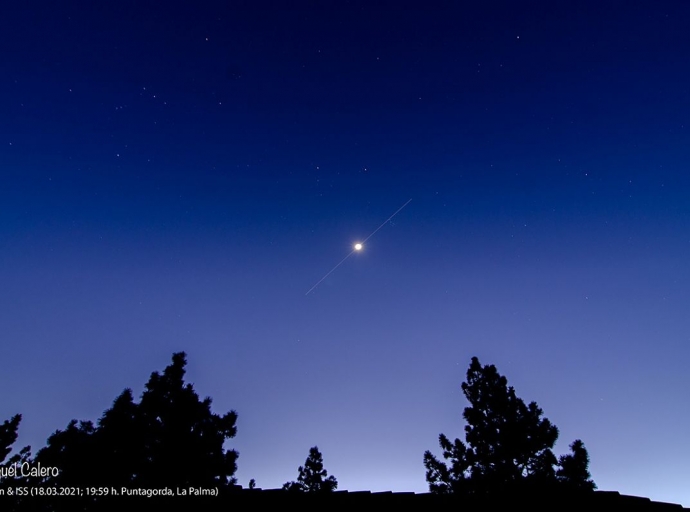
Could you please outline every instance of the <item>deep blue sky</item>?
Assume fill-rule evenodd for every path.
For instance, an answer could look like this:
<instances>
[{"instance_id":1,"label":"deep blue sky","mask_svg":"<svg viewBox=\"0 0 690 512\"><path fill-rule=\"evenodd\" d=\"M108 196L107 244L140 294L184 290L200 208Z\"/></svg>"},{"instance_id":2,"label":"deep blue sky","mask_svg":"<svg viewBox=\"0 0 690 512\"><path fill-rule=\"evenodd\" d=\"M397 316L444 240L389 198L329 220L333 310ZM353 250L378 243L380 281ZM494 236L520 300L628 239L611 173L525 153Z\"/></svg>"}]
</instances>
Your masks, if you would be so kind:
<instances>
[{"instance_id":1,"label":"deep blue sky","mask_svg":"<svg viewBox=\"0 0 690 512\"><path fill-rule=\"evenodd\" d=\"M151 372L165 368L175 350L188 352L188 379L202 396L211 395L216 412L238 411L238 436L228 445L240 451L238 479L269 489L295 478L311 446L318 445L342 489L426 491L422 452L439 453L438 433L462 438L464 398L459 388L472 356L497 367L524 400L537 402L560 431L558 454L580 437L590 452L592 476L600 488L689 505L690 345L690 70L690 3L682 1L442 2L158 2L137 0L114 2L14 2L4 5L0 23L0 356L1 420L23 413L18 446L42 447L48 435L74 418L96 420L126 386L139 395ZM308 295L304 293L410 197L412 202Z\"/></svg>"}]
</instances>

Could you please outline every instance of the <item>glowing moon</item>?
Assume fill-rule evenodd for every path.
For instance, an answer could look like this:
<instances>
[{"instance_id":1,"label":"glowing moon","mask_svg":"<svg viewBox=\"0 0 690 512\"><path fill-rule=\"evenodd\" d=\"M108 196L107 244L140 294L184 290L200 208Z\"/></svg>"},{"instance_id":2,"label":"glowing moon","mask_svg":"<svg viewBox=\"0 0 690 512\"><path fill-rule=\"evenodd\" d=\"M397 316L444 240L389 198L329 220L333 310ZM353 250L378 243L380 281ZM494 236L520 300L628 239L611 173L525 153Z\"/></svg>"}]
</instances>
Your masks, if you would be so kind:
<instances>
[{"instance_id":1,"label":"glowing moon","mask_svg":"<svg viewBox=\"0 0 690 512\"><path fill-rule=\"evenodd\" d=\"M364 246L360 243L357 243L354 245L354 249L357 251L361 251L363 247Z\"/></svg>"}]
</instances>

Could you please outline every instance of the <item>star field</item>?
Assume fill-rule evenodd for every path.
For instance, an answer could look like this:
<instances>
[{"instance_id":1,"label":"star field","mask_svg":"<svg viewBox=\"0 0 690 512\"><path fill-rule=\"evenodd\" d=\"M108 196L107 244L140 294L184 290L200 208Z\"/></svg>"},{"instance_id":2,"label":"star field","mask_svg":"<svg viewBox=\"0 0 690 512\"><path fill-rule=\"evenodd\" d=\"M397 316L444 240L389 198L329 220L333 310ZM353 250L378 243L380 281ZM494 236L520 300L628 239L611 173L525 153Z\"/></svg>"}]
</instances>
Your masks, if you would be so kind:
<instances>
[{"instance_id":1,"label":"star field","mask_svg":"<svg viewBox=\"0 0 690 512\"><path fill-rule=\"evenodd\" d=\"M222 412L238 411L238 480L271 489L291 479L309 447L317 445L341 489L426 492L422 453L436 449L439 433L462 436L464 399L459 388L472 355L498 368L525 401L536 401L560 431L558 453L574 438L583 439L591 458L590 471L599 488L690 506L687 431L690 277L690 192L687 71L689 6L681 2L496 2L462 5L456 2L292 2L289 8L269 2L160 3L137 0L105 5L71 1L8 4L0 23L0 202L0 387L8 391L0 407L0 421L22 413L19 446L43 447L47 436L74 418L96 420L126 386L138 396L152 371L163 369L175 351L188 352L188 380ZM305 292L358 243L365 245L305 296ZM388 223L380 224L409 197L413 200Z\"/></svg>"}]
</instances>

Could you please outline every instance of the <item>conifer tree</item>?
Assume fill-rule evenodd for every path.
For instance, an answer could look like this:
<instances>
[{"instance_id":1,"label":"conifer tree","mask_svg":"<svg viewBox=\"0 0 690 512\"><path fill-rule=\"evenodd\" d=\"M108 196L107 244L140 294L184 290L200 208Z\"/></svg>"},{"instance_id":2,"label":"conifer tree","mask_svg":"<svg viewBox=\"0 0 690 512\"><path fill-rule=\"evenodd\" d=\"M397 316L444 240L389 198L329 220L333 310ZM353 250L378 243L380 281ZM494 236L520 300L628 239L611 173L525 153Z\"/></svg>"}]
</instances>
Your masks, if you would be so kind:
<instances>
[{"instance_id":1,"label":"conifer tree","mask_svg":"<svg viewBox=\"0 0 690 512\"><path fill-rule=\"evenodd\" d=\"M60 468L60 476L50 480L51 484L69 486L134 486L146 488L163 487L214 487L234 484L238 453L224 448L225 441L236 435L237 413L231 411L222 416L211 412L211 398L200 399L190 384L184 382L186 355L181 352L173 354L172 363L161 373L153 372L139 403L134 402L131 389L125 389L104 413L96 425L89 421L71 421L64 431L59 430L49 437L47 445L36 454L36 461L43 465Z\"/></svg>"},{"instance_id":2,"label":"conifer tree","mask_svg":"<svg viewBox=\"0 0 690 512\"><path fill-rule=\"evenodd\" d=\"M207 486L237 482L234 476L238 454L235 450L225 450L223 446L225 441L235 436L237 431L236 425L237 415L233 410L222 416L211 413L211 398L199 399L191 384L185 384L183 378L185 373L186 356L184 352L173 354L173 363L166 368L162 375L155 371L146 386L139 405L139 411L144 437L145 452L149 455L141 478L152 485Z\"/></svg>"},{"instance_id":3,"label":"conifer tree","mask_svg":"<svg viewBox=\"0 0 690 512\"><path fill-rule=\"evenodd\" d=\"M578 490L586 490L590 491L596 489L595 483L591 480L591 476L588 469L589 461L588 453L582 441L578 439L570 445L572 454L564 455L559 458L559 468L557 472L557 476L560 482L569 487Z\"/></svg>"},{"instance_id":4,"label":"conifer tree","mask_svg":"<svg viewBox=\"0 0 690 512\"><path fill-rule=\"evenodd\" d=\"M327 472L323 467L323 458L316 445L310 449L309 455L305 462L305 465L299 467L299 472L297 481L288 482L284 484L283 489L291 491L304 492L333 492L337 487L337 479L333 476L328 476Z\"/></svg>"},{"instance_id":5,"label":"conifer tree","mask_svg":"<svg viewBox=\"0 0 690 512\"><path fill-rule=\"evenodd\" d=\"M567 483L569 488L583 490L595 488L587 470L589 459L583 443L577 440L572 446L573 454L557 459L552 450L559 433L557 427L542 416L543 412L534 401L528 404L516 396L514 388L508 385L505 377L500 375L493 365L482 366L474 356L467 372L467 377L461 388L471 406L465 408L463 416L466 421L464 442L457 438L453 443L443 433L439 437L439 443L443 451L443 457L448 463L440 461L429 450L423 455L430 492L442 494L447 493L483 493L537 486L544 488Z\"/></svg>"}]
</instances>

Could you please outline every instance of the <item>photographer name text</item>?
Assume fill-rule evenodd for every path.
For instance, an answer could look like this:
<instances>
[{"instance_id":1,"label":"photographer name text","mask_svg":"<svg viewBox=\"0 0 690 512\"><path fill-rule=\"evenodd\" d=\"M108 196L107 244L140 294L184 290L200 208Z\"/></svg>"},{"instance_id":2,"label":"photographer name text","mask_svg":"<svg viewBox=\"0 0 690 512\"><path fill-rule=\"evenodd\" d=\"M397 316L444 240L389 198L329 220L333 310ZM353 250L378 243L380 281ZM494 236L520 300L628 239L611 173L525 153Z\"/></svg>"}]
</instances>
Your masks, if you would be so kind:
<instances>
[{"instance_id":1,"label":"photographer name text","mask_svg":"<svg viewBox=\"0 0 690 512\"><path fill-rule=\"evenodd\" d=\"M36 465L32 465L28 462L16 463L17 462L3 466L0 466L0 480L7 478L36 477L55 477L59 475L59 471L57 467L43 466L40 463Z\"/></svg>"}]
</instances>

